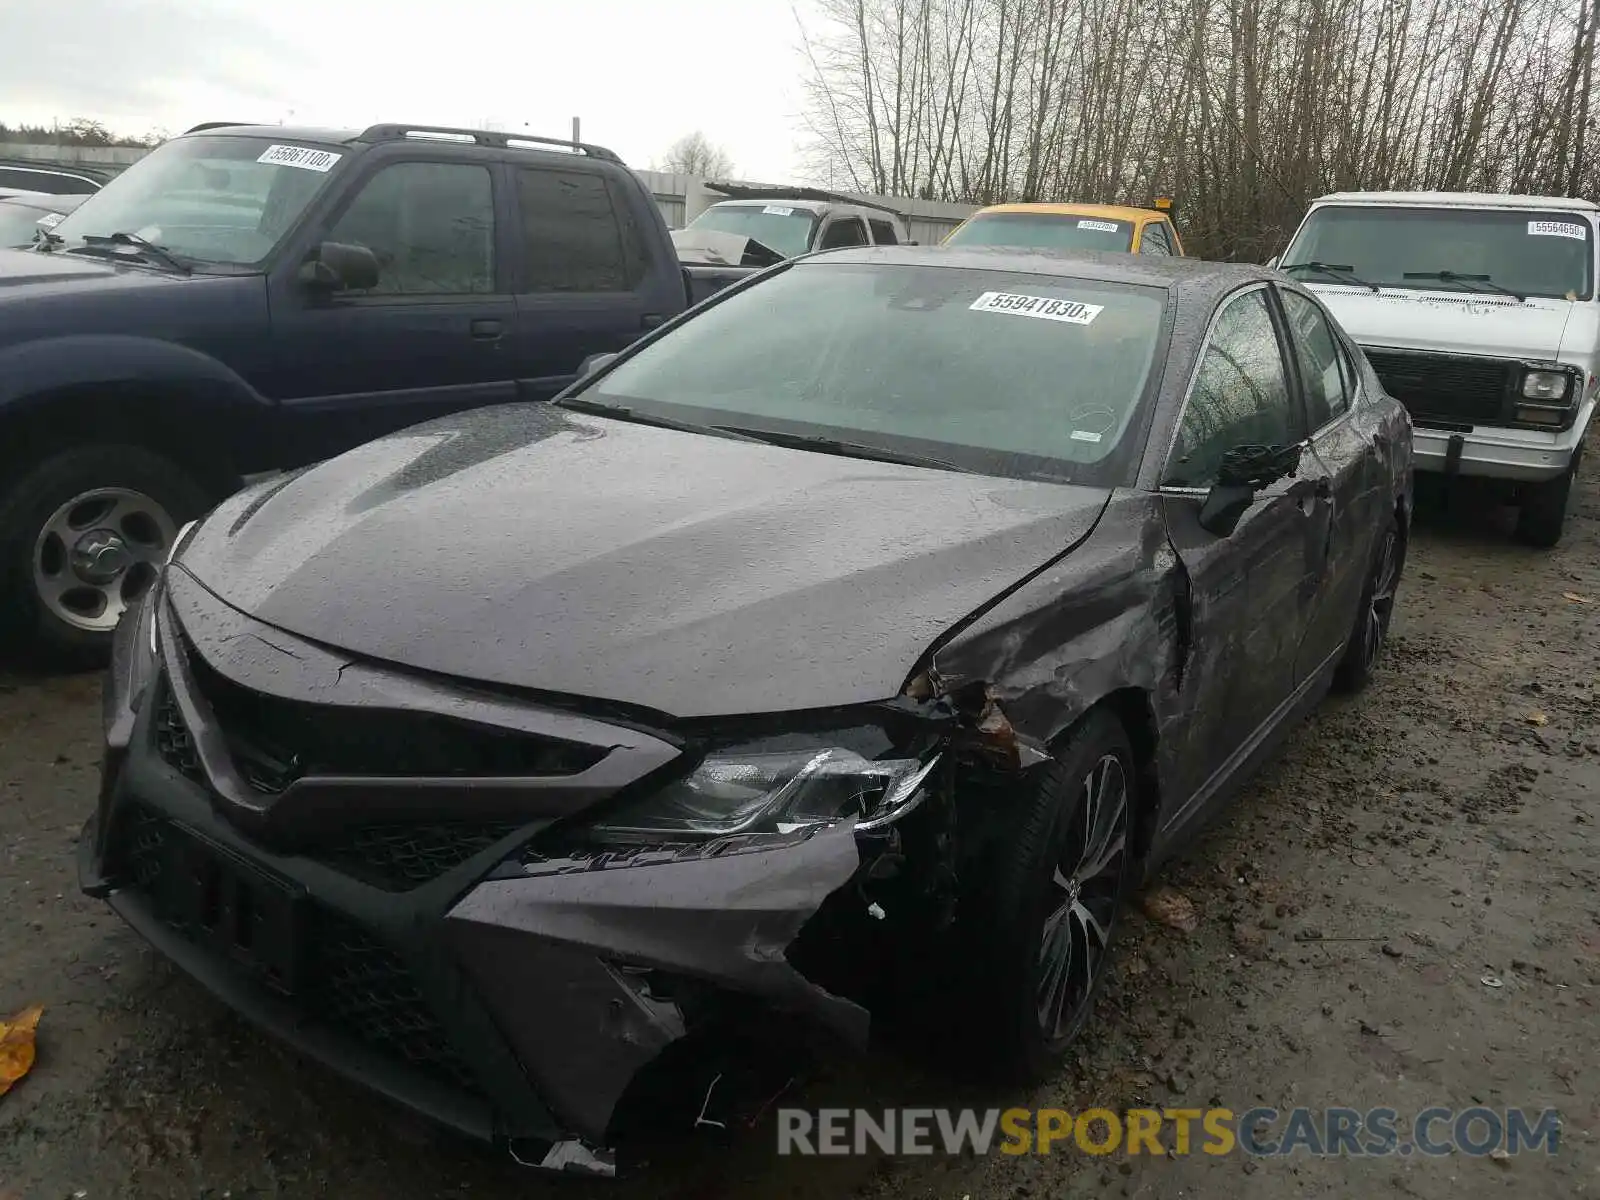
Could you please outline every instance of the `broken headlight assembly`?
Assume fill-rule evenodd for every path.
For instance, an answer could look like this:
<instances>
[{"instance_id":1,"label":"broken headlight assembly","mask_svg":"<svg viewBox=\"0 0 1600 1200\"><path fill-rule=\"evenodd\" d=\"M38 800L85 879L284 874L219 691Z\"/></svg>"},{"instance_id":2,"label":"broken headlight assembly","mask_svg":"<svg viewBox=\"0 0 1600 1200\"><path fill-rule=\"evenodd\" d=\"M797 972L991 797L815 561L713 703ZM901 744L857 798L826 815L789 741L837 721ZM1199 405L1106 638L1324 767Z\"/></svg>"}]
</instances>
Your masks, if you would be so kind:
<instances>
[{"instance_id":1,"label":"broken headlight assembly","mask_svg":"<svg viewBox=\"0 0 1600 1200\"><path fill-rule=\"evenodd\" d=\"M734 750L710 754L687 776L609 812L586 827L585 833L601 840L695 840L745 834L788 833L804 827L852 817L858 818L858 828L870 828L894 821L916 807L939 757L871 759L844 747L826 747L768 752Z\"/></svg>"}]
</instances>

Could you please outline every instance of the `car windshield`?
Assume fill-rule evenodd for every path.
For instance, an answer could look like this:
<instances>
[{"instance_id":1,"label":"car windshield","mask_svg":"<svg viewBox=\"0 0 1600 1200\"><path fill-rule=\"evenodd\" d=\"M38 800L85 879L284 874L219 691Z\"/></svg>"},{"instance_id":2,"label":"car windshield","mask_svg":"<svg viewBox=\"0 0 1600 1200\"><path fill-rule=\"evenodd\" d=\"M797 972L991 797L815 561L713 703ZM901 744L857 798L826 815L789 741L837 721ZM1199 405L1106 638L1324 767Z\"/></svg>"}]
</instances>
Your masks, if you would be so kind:
<instances>
[{"instance_id":1,"label":"car windshield","mask_svg":"<svg viewBox=\"0 0 1600 1200\"><path fill-rule=\"evenodd\" d=\"M1282 268L1309 284L1345 282L1336 276L1344 273L1376 286L1437 291L1496 291L1479 280L1439 278L1441 273L1484 277L1501 288L1520 295L1589 299L1592 293L1593 233L1588 218L1576 212L1329 205L1313 211L1282 258ZM1311 268L1313 262L1337 273Z\"/></svg>"},{"instance_id":2,"label":"car windshield","mask_svg":"<svg viewBox=\"0 0 1600 1200\"><path fill-rule=\"evenodd\" d=\"M837 441L869 458L874 449L992 475L1106 485L1124 483L1134 444L1164 324L1165 289L1033 274L914 265L807 261L725 298L621 363L581 392L582 402L620 405L638 415L785 435L790 442L810 437Z\"/></svg>"},{"instance_id":3,"label":"car windshield","mask_svg":"<svg viewBox=\"0 0 1600 1200\"><path fill-rule=\"evenodd\" d=\"M63 249L73 253L138 254L124 246L108 246L102 239L128 233L192 264L231 267L258 265L270 255L346 155L342 148L275 143L269 138L229 136L190 136L168 141L122 173L55 227Z\"/></svg>"},{"instance_id":4,"label":"car windshield","mask_svg":"<svg viewBox=\"0 0 1600 1200\"><path fill-rule=\"evenodd\" d=\"M30 203L23 203L12 200L0 200L0 248L25 248L33 243L40 219L48 215L49 209Z\"/></svg>"},{"instance_id":5,"label":"car windshield","mask_svg":"<svg viewBox=\"0 0 1600 1200\"><path fill-rule=\"evenodd\" d=\"M817 216L810 209L775 203L764 205L715 205L701 213L687 228L732 234L754 239L786 257L792 257L804 254L810 249L810 241Z\"/></svg>"},{"instance_id":6,"label":"car windshield","mask_svg":"<svg viewBox=\"0 0 1600 1200\"><path fill-rule=\"evenodd\" d=\"M946 240L945 245L974 247L981 246L1026 247L1044 249L1083 249L1127 252L1131 249L1134 228L1131 222L1088 216L1034 213L979 213L963 223Z\"/></svg>"}]
</instances>

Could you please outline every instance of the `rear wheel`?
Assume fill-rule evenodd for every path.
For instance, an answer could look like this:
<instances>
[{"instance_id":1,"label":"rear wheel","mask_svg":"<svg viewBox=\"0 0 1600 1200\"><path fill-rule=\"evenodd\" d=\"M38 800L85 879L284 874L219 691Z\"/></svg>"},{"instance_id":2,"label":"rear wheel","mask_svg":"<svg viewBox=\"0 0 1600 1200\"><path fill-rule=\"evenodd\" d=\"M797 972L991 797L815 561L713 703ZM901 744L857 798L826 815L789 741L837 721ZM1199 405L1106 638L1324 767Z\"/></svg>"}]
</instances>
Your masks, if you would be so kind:
<instances>
[{"instance_id":1,"label":"rear wheel","mask_svg":"<svg viewBox=\"0 0 1600 1200\"><path fill-rule=\"evenodd\" d=\"M1387 636L1404 565L1405 543L1401 535L1397 516L1392 513L1375 549L1374 559L1360 602L1345 653L1336 670L1334 684L1340 691L1357 692L1366 687L1375 674Z\"/></svg>"},{"instance_id":2,"label":"rear wheel","mask_svg":"<svg viewBox=\"0 0 1600 1200\"><path fill-rule=\"evenodd\" d=\"M1036 1081L1049 1076L1089 1017L1107 966L1132 873L1132 824L1137 802L1135 766L1129 742L1119 721L1103 710L1087 716L1049 763L1036 770L1012 835L1003 840L993 856L991 901L974 913L985 928L976 932L978 973L971 982L977 999L993 1026L995 1063L1008 1076Z\"/></svg>"},{"instance_id":3,"label":"rear wheel","mask_svg":"<svg viewBox=\"0 0 1600 1200\"><path fill-rule=\"evenodd\" d=\"M54 665L88 665L104 660L112 634L123 612L147 590L170 552L179 526L208 507L206 492L177 465L135 446L91 446L66 451L42 462L0 495L0 606L9 639Z\"/></svg>"},{"instance_id":4,"label":"rear wheel","mask_svg":"<svg viewBox=\"0 0 1600 1200\"><path fill-rule=\"evenodd\" d=\"M1523 490L1516 528L1517 539L1531 545L1546 548L1556 546L1562 535L1573 483L1582 455L1581 446L1576 452L1567 470L1556 479L1526 486Z\"/></svg>"}]
</instances>

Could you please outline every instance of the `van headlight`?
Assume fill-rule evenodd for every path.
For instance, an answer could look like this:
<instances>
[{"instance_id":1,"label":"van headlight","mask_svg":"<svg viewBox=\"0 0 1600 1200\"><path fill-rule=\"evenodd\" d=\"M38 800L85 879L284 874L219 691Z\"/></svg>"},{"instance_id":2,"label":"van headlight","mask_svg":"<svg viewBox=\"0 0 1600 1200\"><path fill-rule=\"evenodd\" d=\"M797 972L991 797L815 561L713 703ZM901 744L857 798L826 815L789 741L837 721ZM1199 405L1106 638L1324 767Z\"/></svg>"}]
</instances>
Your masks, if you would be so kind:
<instances>
[{"instance_id":1,"label":"van headlight","mask_svg":"<svg viewBox=\"0 0 1600 1200\"><path fill-rule=\"evenodd\" d=\"M1522 384L1521 393L1524 398L1545 403L1559 403L1568 400L1572 389L1573 377L1567 371L1530 370L1525 373Z\"/></svg>"}]
</instances>

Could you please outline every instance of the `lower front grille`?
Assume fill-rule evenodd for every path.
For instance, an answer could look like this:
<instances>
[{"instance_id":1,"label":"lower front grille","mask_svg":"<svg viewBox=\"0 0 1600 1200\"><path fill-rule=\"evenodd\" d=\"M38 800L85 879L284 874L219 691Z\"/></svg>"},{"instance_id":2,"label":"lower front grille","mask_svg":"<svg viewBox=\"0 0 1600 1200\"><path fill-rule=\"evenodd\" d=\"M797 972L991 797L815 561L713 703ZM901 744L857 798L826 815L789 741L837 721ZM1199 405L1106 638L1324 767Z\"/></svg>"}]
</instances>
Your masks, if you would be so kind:
<instances>
[{"instance_id":1,"label":"lower front grille","mask_svg":"<svg viewBox=\"0 0 1600 1200\"><path fill-rule=\"evenodd\" d=\"M229 899L220 907L214 876L201 883L197 863L219 860L218 852L177 824L140 805L129 805L117 816L108 845L108 869L171 930L294 1005L301 1020L324 1027L458 1089L476 1093L476 1081L401 955L361 924L322 903L278 894L270 885L257 892L233 884L220 889ZM261 902L263 897L276 903L304 905L303 917L274 923ZM266 932L292 928L294 945L274 944L272 956L264 956ZM253 869L242 877L255 879Z\"/></svg>"},{"instance_id":2,"label":"lower front grille","mask_svg":"<svg viewBox=\"0 0 1600 1200\"><path fill-rule=\"evenodd\" d=\"M158 689L153 716L156 749L161 758L191 781L203 782L204 776L191 733L169 685L163 677L156 685Z\"/></svg>"},{"instance_id":3,"label":"lower front grille","mask_svg":"<svg viewBox=\"0 0 1600 1200\"><path fill-rule=\"evenodd\" d=\"M316 860L352 878L389 891L406 891L433 881L518 829L521 823L459 823L379 824L355 827L341 833L337 841L309 851Z\"/></svg>"},{"instance_id":4,"label":"lower front grille","mask_svg":"<svg viewBox=\"0 0 1600 1200\"><path fill-rule=\"evenodd\" d=\"M1366 349L1365 353L1384 386L1415 417L1496 421L1504 419L1506 406L1520 380L1521 366L1504 360L1472 356Z\"/></svg>"}]
</instances>

